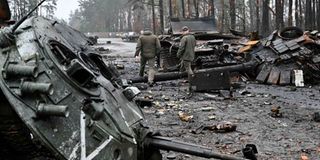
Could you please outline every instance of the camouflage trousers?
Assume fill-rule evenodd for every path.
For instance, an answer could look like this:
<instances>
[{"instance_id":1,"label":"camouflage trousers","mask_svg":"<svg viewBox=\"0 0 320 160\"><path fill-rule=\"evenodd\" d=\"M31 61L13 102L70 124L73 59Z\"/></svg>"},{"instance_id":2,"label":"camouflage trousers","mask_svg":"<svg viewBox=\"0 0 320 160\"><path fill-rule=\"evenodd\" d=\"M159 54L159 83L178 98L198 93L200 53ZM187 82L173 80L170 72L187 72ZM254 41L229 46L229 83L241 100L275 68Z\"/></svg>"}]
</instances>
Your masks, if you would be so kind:
<instances>
[{"instance_id":1,"label":"camouflage trousers","mask_svg":"<svg viewBox=\"0 0 320 160\"><path fill-rule=\"evenodd\" d=\"M190 61L186 61L182 60L180 64L180 71L182 72L186 71L188 73L188 77L192 76L194 74L191 67L191 62Z\"/></svg>"},{"instance_id":2,"label":"camouflage trousers","mask_svg":"<svg viewBox=\"0 0 320 160\"><path fill-rule=\"evenodd\" d=\"M180 64L180 71L182 72L186 71L188 73L189 89L189 93L191 96L192 88L190 83L191 81L191 77L194 76L194 73L191 67L191 63L193 62L187 61L182 60Z\"/></svg>"},{"instance_id":3,"label":"camouflage trousers","mask_svg":"<svg viewBox=\"0 0 320 160\"><path fill-rule=\"evenodd\" d=\"M155 68L155 58L148 59L143 57L141 57L140 62L140 69L139 76L142 76L140 77L144 76L144 72L146 64L148 63L149 70L148 73L148 83L152 83L154 82Z\"/></svg>"}]
</instances>

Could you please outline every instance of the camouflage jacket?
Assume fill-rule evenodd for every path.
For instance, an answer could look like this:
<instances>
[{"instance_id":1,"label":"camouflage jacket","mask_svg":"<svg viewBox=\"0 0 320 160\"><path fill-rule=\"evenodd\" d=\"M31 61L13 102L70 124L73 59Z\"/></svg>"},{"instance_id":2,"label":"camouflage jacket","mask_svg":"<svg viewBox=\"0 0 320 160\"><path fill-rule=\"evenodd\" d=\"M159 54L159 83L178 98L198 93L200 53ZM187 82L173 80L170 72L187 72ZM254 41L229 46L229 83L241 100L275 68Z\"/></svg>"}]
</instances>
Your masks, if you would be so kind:
<instances>
[{"instance_id":1,"label":"camouflage jacket","mask_svg":"<svg viewBox=\"0 0 320 160\"><path fill-rule=\"evenodd\" d=\"M159 53L161 48L159 39L149 31L145 31L139 38L137 43L135 56L138 56L140 52L141 53L141 57L148 58L153 58Z\"/></svg>"},{"instance_id":2,"label":"camouflage jacket","mask_svg":"<svg viewBox=\"0 0 320 160\"><path fill-rule=\"evenodd\" d=\"M195 57L195 52L196 40L193 34L188 34L184 36L183 37L181 40L178 52L177 53L177 57L181 59L182 60L189 61L193 61Z\"/></svg>"}]
</instances>

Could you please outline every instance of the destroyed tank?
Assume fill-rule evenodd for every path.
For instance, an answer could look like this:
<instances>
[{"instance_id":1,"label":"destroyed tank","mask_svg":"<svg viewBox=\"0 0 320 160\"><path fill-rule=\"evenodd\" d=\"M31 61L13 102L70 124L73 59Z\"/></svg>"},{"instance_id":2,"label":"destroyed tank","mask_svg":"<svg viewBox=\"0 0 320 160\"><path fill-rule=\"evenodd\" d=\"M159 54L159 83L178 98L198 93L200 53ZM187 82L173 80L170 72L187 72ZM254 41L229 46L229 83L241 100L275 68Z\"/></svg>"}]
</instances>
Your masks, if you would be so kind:
<instances>
[{"instance_id":1,"label":"destroyed tank","mask_svg":"<svg viewBox=\"0 0 320 160\"><path fill-rule=\"evenodd\" d=\"M6 143L3 147L7 146L17 153L24 153L24 159L30 159L42 157L58 159L138 159L137 136L133 130L143 118L141 110L131 101L127 99L117 85L111 83L112 73L108 71L108 67L103 61L100 55L89 47L90 40L82 34L63 24L40 17L31 17L10 27L1 30L1 48L0 63L2 70L0 77L1 101L1 137Z\"/></svg>"},{"instance_id":2,"label":"destroyed tank","mask_svg":"<svg viewBox=\"0 0 320 160\"><path fill-rule=\"evenodd\" d=\"M91 40L79 32L59 22L41 17L28 17L33 11L13 25L0 29L0 65L2 69L0 76L1 101L0 110L0 148L1 158L8 159L66 159L71 160L75 159L86 160L158 160L162 159L159 149L176 151L203 157L236 160L244 159L212 152L209 148L176 141L159 136L150 130L143 124L144 116L141 109L134 103L133 99L140 91L133 87L122 87L113 68L106 64L100 55L90 47ZM10 19L9 7L5 0L0 0L2 23ZM43 0L38 6L45 1Z\"/></svg>"}]
</instances>

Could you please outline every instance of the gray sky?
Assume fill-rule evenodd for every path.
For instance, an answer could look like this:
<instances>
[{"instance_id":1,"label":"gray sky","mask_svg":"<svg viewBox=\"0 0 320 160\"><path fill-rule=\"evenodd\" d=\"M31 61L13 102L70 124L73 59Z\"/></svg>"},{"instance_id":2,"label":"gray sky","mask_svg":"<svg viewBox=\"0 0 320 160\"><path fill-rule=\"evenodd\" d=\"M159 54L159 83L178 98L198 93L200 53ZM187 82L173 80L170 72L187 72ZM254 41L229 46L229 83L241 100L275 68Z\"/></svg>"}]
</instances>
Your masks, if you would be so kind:
<instances>
[{"instance_id":1,"label":"gray sky","mask_svg":"<svg viewBox=\"0 0 320 160\"><path fill-rule=\"evenodd\" d=\"M73 11L78 8L79 8L78 5L79 5L78 0L58 0L57 3L57 9L55 13L55 16L60 19L64 19L64 20L68 21L69 16L71 11Z\"/></svg>"}]
</instances>

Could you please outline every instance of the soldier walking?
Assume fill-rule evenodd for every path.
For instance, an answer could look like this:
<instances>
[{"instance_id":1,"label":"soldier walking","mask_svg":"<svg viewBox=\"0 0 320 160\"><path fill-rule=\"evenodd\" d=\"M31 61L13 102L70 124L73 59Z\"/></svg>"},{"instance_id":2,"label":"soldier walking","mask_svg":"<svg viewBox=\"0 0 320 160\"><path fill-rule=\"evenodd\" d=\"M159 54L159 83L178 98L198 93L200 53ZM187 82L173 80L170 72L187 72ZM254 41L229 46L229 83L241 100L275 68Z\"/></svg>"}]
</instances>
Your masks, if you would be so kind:
<instances>
[{"instance_id":1,"label":"soldier walking","mask_svg":"<svg viewBox=\"0 0 320 160\"><path fill-rule=\"evenodd\" d=\"M195 52L196 40L194 36L194 35L191 34L189 28L186 26L185 25L182 29L183 37L181 40L178 52L177 53L177 57L180 58L180 71L185 71L188 73L188 77L189 83L191 78L194 74L191 67L191 63L192 63L195 57ZM190 86L189 91L189 93L190 95L192 90Z\"/></svg>"},{"instance_id":2,"label":"soldier walking","mask_svg":"<svg viewBox=\"0 0 320 160\"><path fill-rule=\"evenodd\" d=\"M156 55L160 52L161 46L160 47L160 42L156 35L153 34L149 29L145 29L140 37L139 37L136 48L135 57L139 56L140 53L140 69L139 76L144 76L144 72L146 64L148 63L149 68L148 77L148 82L149 86L152 86L154 84L155 66L155 59Z\"/></svg>"}]
</instances>

